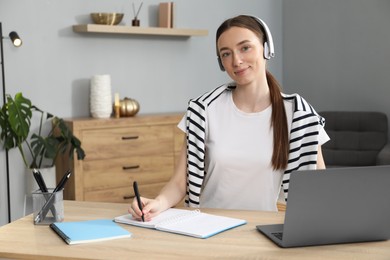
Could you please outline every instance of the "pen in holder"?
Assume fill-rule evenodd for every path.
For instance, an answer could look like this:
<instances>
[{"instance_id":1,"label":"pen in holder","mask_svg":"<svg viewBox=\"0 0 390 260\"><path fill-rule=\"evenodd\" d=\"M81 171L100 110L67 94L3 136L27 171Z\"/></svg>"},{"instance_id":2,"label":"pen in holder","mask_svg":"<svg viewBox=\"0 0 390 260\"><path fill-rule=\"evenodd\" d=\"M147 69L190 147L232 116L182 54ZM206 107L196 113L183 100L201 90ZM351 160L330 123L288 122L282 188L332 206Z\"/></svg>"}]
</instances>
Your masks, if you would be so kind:
<instances>
[{"instance_id":1,"label":"pen in holder","mask_svg":"<svg viewBox=\"0 0 390 260\"><path fill-rule=\"evenodd\" d=\"M35 194L35 199L33 194L33 207L34 215L33 213L34 220L34 224L50 224L54 222L59 222L63 221L64 216L63 199L63 189L66 183L71 175L71 171L69 170L65 172L65 173L58 184L51 193L40 192ZM49 210L52 214L50 216Z\"/></svg>"},{"instance_id":2,"label":"pen in holder","mask_svg":"<svg viewBox=\"0 0 390 260\"><path fill-rule=\"evenodd\" d=\"M63 189L57 191L53 191L53 189L49 189L48 192L43 192L39 190L32 193L33 203L33 210L34 224L39 225L48 225L54 222L62 222L64 218L63 193Z\"/></svg>"}]
</instances>

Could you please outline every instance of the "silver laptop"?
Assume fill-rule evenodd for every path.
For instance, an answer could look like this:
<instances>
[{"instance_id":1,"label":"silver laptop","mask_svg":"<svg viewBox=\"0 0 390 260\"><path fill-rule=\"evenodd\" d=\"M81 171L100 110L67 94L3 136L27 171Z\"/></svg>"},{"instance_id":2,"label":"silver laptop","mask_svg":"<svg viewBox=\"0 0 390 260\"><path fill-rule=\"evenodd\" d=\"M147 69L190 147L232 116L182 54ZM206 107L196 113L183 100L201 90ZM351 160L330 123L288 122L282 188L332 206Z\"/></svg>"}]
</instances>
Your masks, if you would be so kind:
<instances>
[{"instance_id":1,"label":"silver laptop","mask_svg":"<svg viewBox=\"0 0 390 260\"><path fill-rule=\"evenodd\" d=\"M289 193L284 224L266 225L258 225L257 229L281 247L294 247L359 242L386 240L390 239L390 166L385 166L334 168L324 170L302 171L293 172L290 177Z\"/></svg>"}]
</instances>

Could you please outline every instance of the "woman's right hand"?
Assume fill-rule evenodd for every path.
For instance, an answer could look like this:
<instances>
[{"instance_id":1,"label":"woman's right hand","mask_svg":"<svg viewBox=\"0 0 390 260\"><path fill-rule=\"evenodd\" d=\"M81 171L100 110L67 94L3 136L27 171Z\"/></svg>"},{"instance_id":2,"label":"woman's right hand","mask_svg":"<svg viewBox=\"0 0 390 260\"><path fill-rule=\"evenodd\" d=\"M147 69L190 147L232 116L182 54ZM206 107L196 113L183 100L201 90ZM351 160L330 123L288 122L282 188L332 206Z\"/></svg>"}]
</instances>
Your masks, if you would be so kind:
<instances>
[{"instance_id":1,"label":"woman's right hand","mask_svg":"<svg viewBox=\"0 0 390 260\"><path fill-rule=\"evenodd\" d=\"M187 164L186 141L184 141L179 160L174 173L170 180L163 188L158 196L154 199L149 199L144 197L140 197L142 205L143 211L140 210L136 198L131 202L128 212L136 219L141 220L142 218L142 213L144 214L144 220L149 221L163 211L171 207L173 207L183 199L186 193L187 181Z\"/></svg>"},{"instance_id":2,"label":"woman's right hand","mask_svg":"<svg viewBox=\"0 0 390 260\"><path fill-rule=\"evenodd\" d=\"M134 218L140 220L142 219L142 213L143 213L145 221L149 221L154 217L164 210L161 205L160 201L156 199L150 199L142 197L140 197L143 209L141 213L141 211L138 205L137 200L138 199L134 198L128 210L128 211L133 217Z\"/></svg>"}]
</instances>

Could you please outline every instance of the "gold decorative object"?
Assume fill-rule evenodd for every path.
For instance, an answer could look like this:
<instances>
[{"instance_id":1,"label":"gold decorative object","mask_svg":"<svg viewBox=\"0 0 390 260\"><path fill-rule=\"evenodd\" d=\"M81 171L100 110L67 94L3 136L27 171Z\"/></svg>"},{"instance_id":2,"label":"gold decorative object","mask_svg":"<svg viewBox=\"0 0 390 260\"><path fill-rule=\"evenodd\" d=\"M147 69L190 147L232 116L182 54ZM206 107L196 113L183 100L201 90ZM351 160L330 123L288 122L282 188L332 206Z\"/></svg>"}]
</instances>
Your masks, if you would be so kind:
<instances>
[{"instance_id":1,"label":"gold decorative object","mask_svg":"<svg viewBox=\"0 0 390 260\"><path fill-rule=\"evenodd\" d=\"M123 117L128 117L136 115L139 111L140 110L140 106L138 102L134 99L129 98L125 97L124 99L120 101L120 116Z\"/></svg>"},{"instance_id":2,"label":"gold decorative object","mask_svg":"<svg viewBox=\"0 0 390 260\"><path fill-rule=\"evenodd\" d=\"M119 24L122 20L124 15L124 13L91 13L91 17L94 22L94 23L98 24L109 25L115 25Z\"/></svg>"},{"instance_id":3,"label":"gold decorative object","mask_svg":"<svg viewBox=\"0 0 390 260\"><path fill-rule=\"evenodd\" d=\"M115 93L114 104L114 114L115 118L119 118L120 116L120 104L119 93Z\"/></svg>"}]
</instances>

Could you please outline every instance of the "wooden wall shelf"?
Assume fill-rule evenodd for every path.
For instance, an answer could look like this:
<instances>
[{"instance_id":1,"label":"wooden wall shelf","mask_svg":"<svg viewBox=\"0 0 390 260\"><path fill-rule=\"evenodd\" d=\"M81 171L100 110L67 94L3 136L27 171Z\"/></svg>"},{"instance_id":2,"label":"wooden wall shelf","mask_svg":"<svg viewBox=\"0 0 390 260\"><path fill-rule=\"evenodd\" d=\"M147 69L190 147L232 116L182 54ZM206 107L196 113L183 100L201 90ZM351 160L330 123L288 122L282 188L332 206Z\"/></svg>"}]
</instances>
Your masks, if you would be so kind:
<instances>
[{"instance_id":1,"label":"wooden wall shelf","mask_svg":"<svg viewBox=\"0 0 390 260\"><path fill-rule=\"evenodd\" d=\"M117 25L113 26L109 25L87 24L83 24L79 25L73 25L73 31L80 33L94 33L117 34L144 35L165 36L177 36L181 37L202 36L208 36L208 30L196 29L185 29L171 28L149 27L143 27L121 26Z\"/></svg>"}]
</instances>

